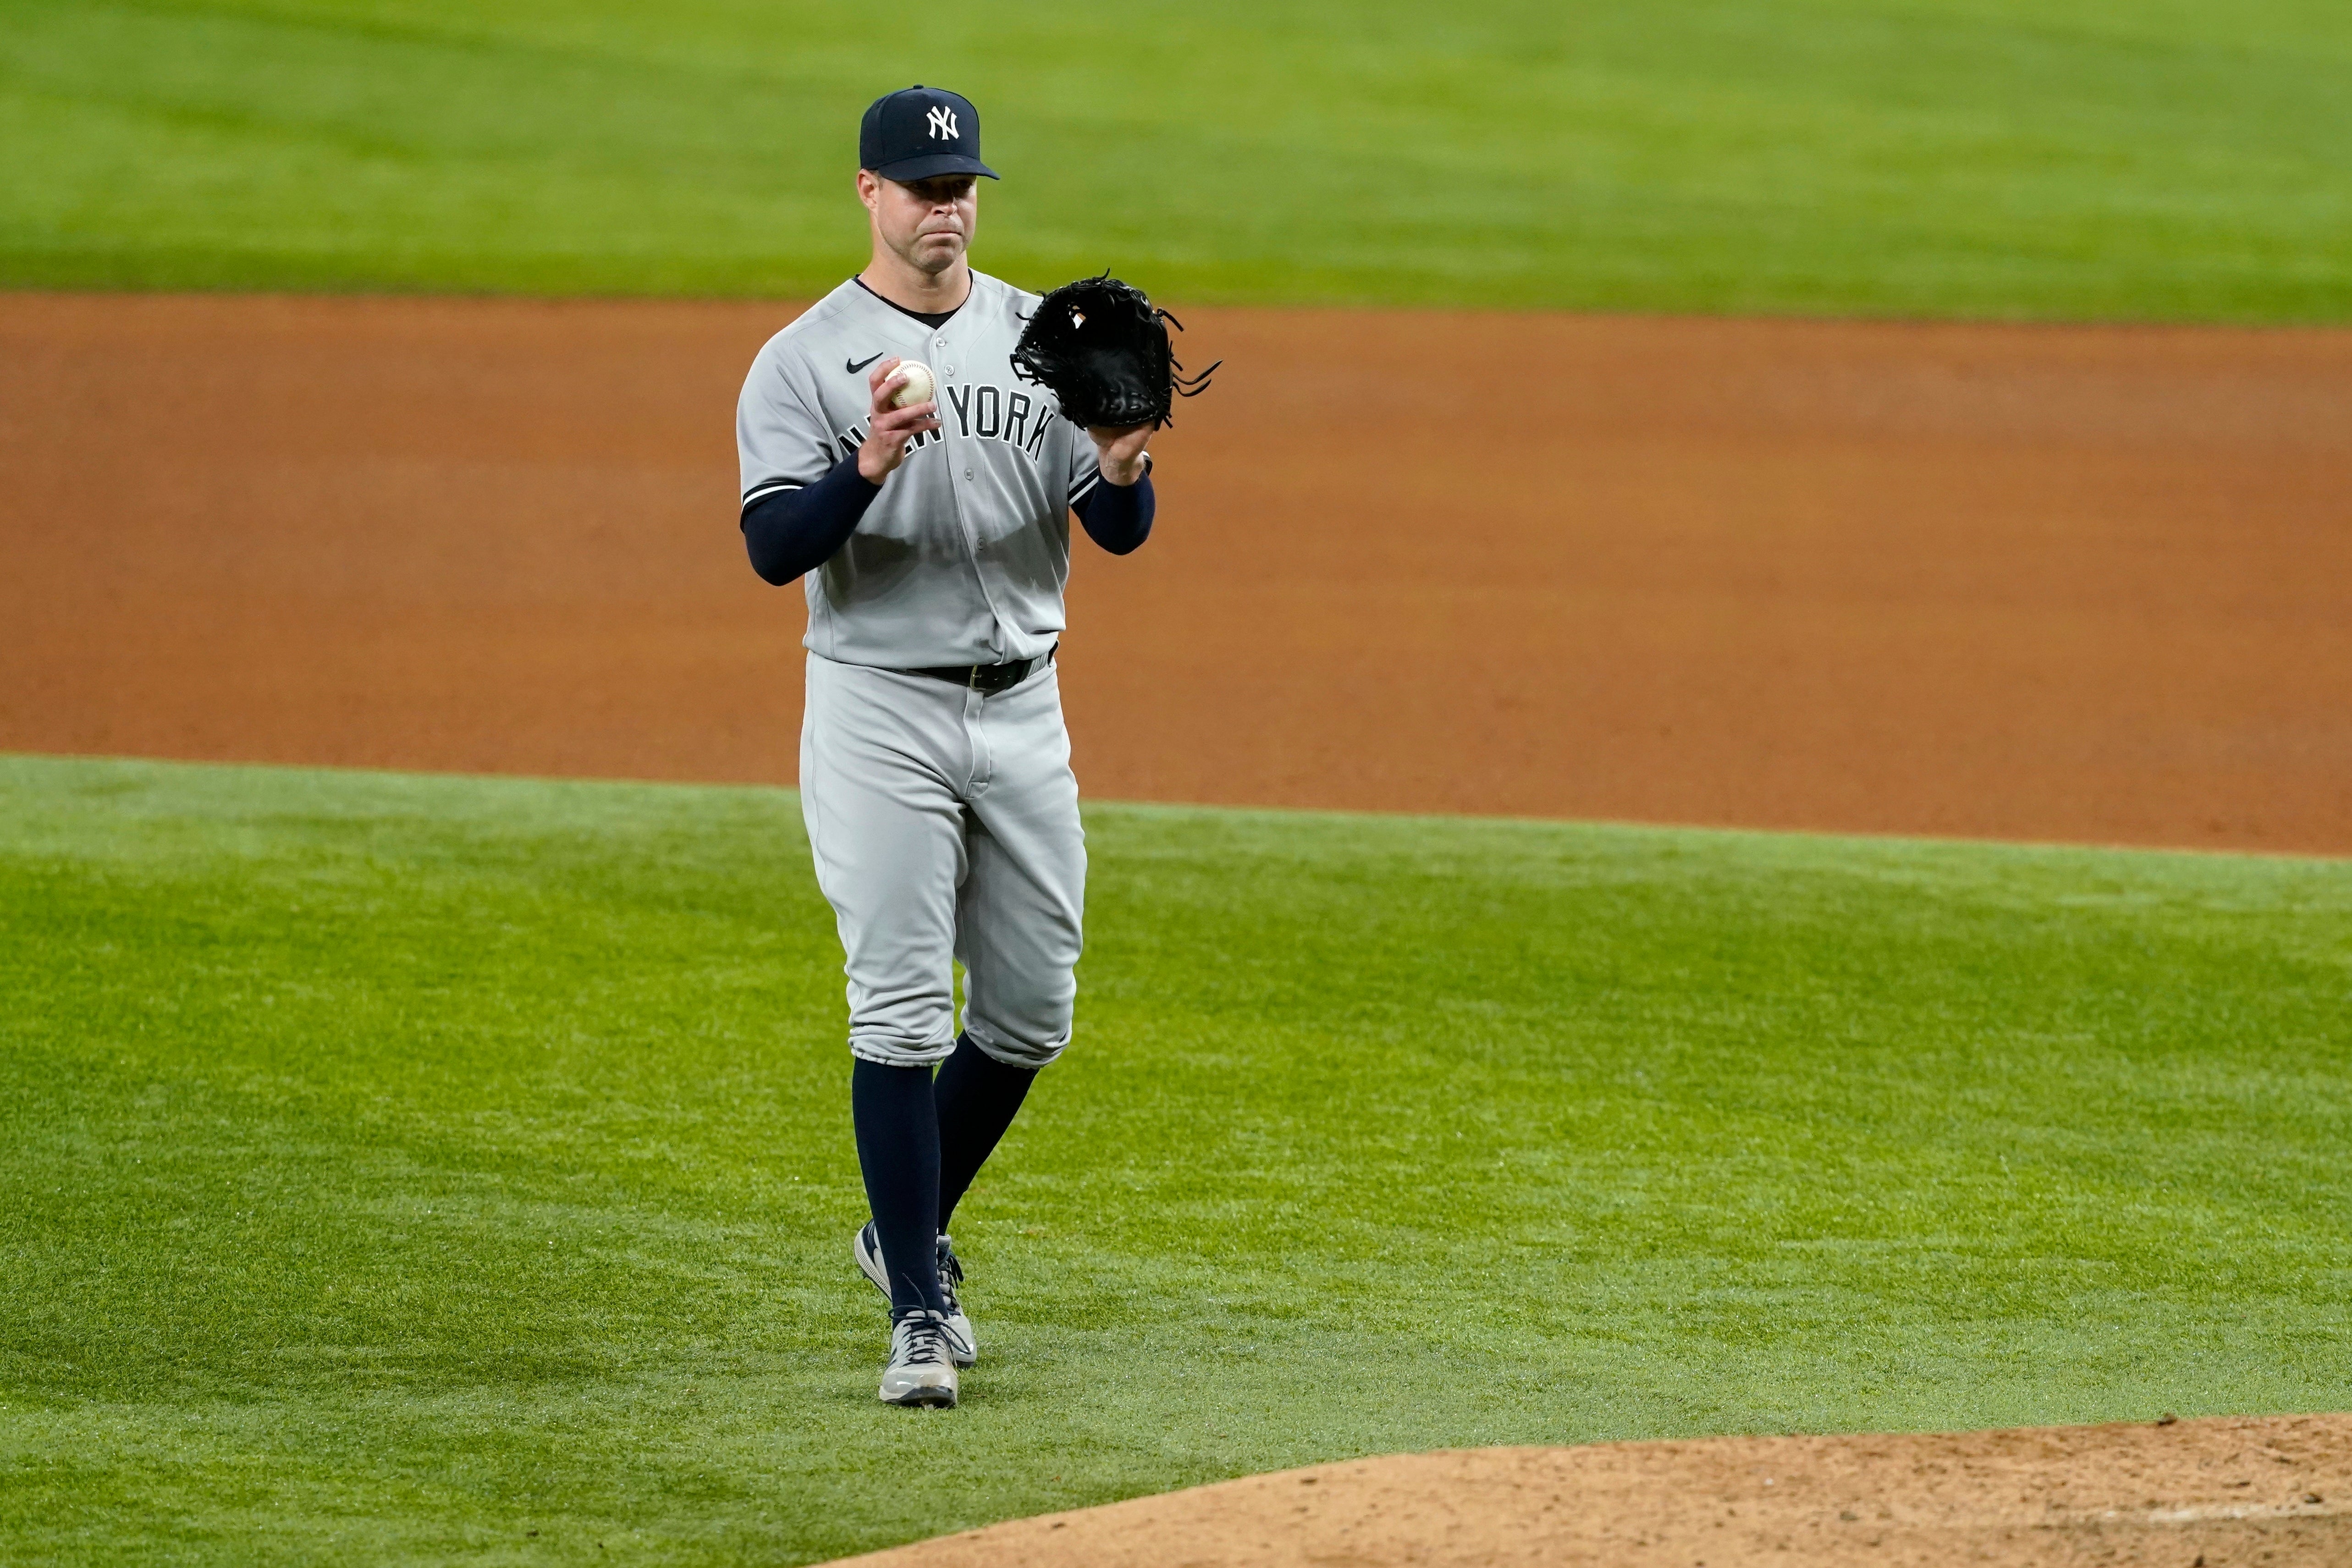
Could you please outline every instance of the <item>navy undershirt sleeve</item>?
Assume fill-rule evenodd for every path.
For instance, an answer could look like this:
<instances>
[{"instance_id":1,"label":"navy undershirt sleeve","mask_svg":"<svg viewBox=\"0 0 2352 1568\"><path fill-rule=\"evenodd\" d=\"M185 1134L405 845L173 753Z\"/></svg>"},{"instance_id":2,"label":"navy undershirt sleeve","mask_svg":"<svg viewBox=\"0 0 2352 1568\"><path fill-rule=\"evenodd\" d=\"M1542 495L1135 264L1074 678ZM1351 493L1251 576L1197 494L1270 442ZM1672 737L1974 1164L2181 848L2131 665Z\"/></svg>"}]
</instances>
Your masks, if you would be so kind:
<instances>
[{"instance_id":1,"label":"navy undershirt sleeve","mask_svg":"<svg viewBox=\"0 0 2352 1568\"><path fill-rule=\"evenodd\" d=\"M740 520L752 568L763 580L776 586L785 585L828 560L847 539L881 488L865 480L854 460L838 461L814 486L771 494L745 508Z\"/></svg>"},{"instance_id":2,"label":"navy undershirt sleeve","mask_svg":"<svg viewBox=\"0 0 2352 1568\"><path fill-rule=\"evenodd\" d=\"M1149 537L1155 514L1155 497L1148 473L1130 486L1117 486L1105 480L1098 482L1073 507L1088 535L1099 547L1115 555L1125 555L1140 547Z\"/></svg>"},{"instance_id":3,"label":"navy undershirt sleeve","mask_svg":"<svg viewBox=\"0 0 2352 1568\"><path fill-rule=\"evenodd\" d=\"M773 493L744 509L740 523L752 568L764 581L782 587L823 564L845 542L881 488L864 480L854 462L842 461L813 486ZM1125 555L1140 547L1149 537L1157 507L1149 475L1129 487L1099 482L1072 507L1090 538L1112 555Z\"/></svg>"}]
</instances>

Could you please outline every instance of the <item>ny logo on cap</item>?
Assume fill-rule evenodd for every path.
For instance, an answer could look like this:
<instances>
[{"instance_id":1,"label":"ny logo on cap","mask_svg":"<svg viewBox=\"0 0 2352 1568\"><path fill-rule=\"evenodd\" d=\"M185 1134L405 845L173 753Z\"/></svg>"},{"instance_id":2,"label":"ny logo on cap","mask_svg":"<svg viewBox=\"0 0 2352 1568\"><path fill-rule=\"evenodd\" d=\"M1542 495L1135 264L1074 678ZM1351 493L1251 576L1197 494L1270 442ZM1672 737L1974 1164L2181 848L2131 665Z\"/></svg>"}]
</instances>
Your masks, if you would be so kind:
<instances>
[{"instance_id":1,"label":"ny logo on cap","mask_svg":"<svg viewBox=\"0 0 2352 1568\"><path fill-rule=\"evenodd\" d=\"M929 136L933 139L957 140L960 134L952 108L943 105L929 109L927 119Z\"/></svg>"}]
</instances>

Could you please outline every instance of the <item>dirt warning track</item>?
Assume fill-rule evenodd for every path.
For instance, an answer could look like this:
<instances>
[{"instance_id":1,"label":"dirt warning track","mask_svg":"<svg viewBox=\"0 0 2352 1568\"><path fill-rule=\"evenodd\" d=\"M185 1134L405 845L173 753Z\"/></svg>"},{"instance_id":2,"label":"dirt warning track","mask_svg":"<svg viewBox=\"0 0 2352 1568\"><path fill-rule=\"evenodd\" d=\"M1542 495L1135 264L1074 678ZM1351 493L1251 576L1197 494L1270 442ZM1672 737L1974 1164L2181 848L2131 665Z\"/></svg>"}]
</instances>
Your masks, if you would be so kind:
<instances>
[{"instance_id":1,"label":"dirt warning track","mask_svg":"<svg viewBox=\"0 0 2352 1568\"><path fill-rule=\"evenodd\" d=\"M2352 852L2352 334L1188 310L1187 359L1228 365L1160 443L1162 526L1143 553L1116 561L1079 544L1064 669L1083 783L1091 795ZM787 306L7 295L0 311L0 748L652 778L791 781L797 727L800 597L753 579L736 538L731 401L754 348L794 312Z\"/></svg>"}]
</instances>

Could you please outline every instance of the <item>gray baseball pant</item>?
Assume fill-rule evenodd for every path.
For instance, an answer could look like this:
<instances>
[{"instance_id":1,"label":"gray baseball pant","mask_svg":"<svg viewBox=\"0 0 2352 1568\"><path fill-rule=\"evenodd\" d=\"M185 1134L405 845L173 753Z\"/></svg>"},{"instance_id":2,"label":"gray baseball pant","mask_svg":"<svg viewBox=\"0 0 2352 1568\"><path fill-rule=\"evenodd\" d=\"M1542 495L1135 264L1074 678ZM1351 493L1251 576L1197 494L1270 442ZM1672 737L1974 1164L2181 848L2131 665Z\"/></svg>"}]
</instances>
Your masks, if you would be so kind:
<instances>
[{"instance_id":1,"label":"gray baseball pant","mask_svg":"<svg viewBox=\"0 0 2352 1568\"><path fill-rule=\"evenodd\" d=\"M808 656L799 786L819 885L835 909L846 961L850 1051L860 1058L899 1067L936 1063L952 1053L956 1036L952 964L965 967L964 1029L982 1051L1003 1063L1034 1070L1053 1061L1069 1041L1081 946L1086 854L1055 668L1051 664L1013 688L990 695L929 677Z\"/></svg>"}]
</instances>

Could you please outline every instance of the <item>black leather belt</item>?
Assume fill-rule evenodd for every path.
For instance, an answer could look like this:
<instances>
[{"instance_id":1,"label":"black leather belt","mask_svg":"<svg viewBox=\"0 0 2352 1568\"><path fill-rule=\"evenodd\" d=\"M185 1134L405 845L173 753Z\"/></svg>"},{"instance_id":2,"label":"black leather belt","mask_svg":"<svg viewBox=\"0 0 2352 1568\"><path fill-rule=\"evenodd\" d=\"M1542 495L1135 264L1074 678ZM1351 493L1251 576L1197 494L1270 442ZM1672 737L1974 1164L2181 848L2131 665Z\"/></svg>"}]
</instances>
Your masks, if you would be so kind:
<instances>
[{"instance_id":1,"label":"black leather belt","mask_svg":"<svg viewBox=\"0 0 2352 1568\"><path fill-rule=\"evenodd\" d=\"M1055 660L1058 645L1044 655L1030 660L992 664L918 668L903 672L954 684L987 695L994 695L1013 688Z\"/></svg>"}]
</instances>

